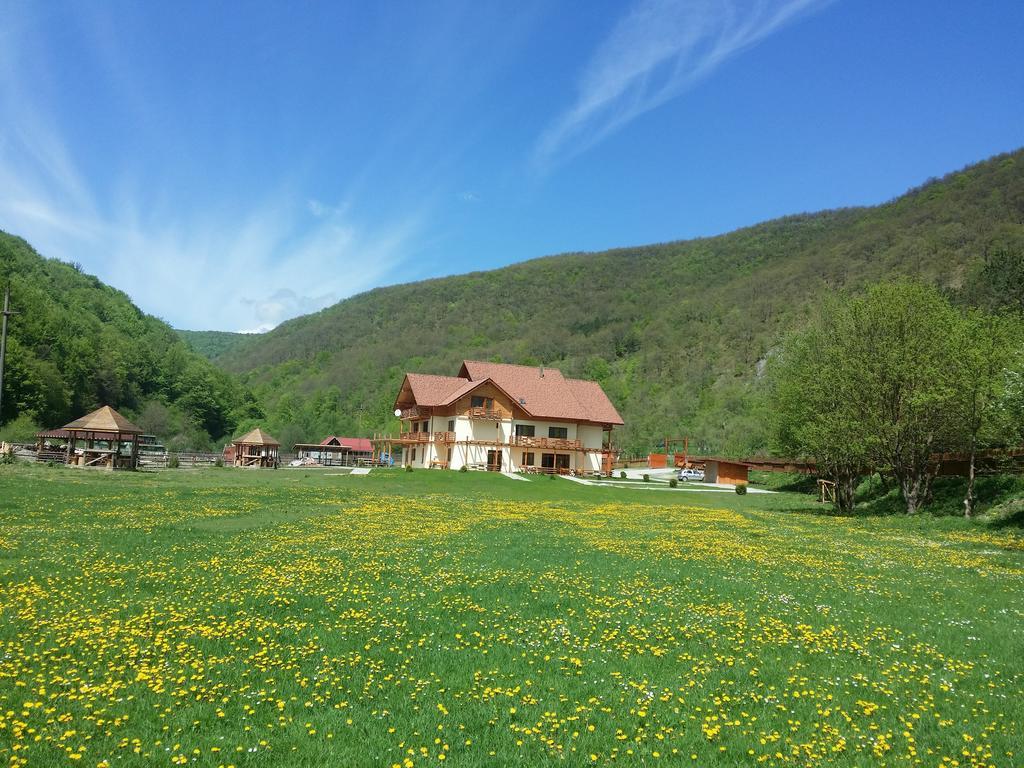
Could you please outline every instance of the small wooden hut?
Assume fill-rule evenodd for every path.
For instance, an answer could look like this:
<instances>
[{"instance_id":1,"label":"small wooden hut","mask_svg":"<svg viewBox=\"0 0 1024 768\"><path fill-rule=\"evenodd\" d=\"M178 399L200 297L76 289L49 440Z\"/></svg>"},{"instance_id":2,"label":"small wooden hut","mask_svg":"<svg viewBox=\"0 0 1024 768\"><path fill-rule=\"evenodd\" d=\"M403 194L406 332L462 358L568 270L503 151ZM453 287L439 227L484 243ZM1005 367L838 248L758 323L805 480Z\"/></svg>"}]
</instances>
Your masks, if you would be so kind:
<instances>
[{"instance_id":1,"label":"small wooden hut","mask_svg":"<svg viewBox=\"0 0 1024 768\"><path fill-rule=\"evenodd\" d=\"M232 442L234 450L234 466L244 467L275 468L279 467L279 451L280 443L261 429L257 428Z\"/></svg>"},{"instance_id":2,"label":"small wooden hut","mask_svg":"<svg viewBox=\"0 0 1024 768\"><path fill-rule=\"evenodd\" d=\"M62 431L66 434L67 443L65 456L67 465L112 469L136 469L138 464L139 438L143 431L109 406L104 406L64 426Z\"/></svg>"}]
</instances>

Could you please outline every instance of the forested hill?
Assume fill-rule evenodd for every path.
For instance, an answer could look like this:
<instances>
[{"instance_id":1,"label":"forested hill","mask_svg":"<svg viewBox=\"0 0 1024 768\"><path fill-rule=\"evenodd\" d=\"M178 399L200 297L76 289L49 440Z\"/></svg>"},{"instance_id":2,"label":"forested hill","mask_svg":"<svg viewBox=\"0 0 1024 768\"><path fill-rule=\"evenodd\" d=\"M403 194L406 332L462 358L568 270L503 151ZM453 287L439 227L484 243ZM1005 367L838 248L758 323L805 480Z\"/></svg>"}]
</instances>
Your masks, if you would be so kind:
<instances>
[{"instance_id":1,"label":"forested hill","mask_svg":"<svg viewBox=\"0 0 1024 768\"><path fill-rule=\"evenodd\" d=\"M243 376L268 412L268 427L286 443L296 436L311 439L335 432L363 434L395 425L390 415L394 395L405 370L453 374L463 358L558 366L568 374L599 380L625 418L624 446L643 451L663 434L696 436L698 449L742 453L757 447L763 437L754 395L764 361L783 334L831 292L856 289L885 277L910 276L956 290L972 283L986 255L1005 248L1021 250L1024 239L1024 151L1002 155L923 185L884 205L786 217L716 237L595 253L579 253L543 258L500 269L374 290L287 323L266 334L234 340L219 350L218 364Z\"/></svg>"},{"instance_id":2,"label":"forested hill","mask_svg":"<svg viewBox=\"0 0 1024 768\"><path fill-rule=\"evenodd\" d=\"M235 377L222 371L190 349L167 324L142 312L126 295L69 264L40 256L22 239L0 231L0 288L10 280L13 308L18 311L10 320L1 422L8 437L23 438L37 427L58 427L103 404L109 404L174 445L198 447L216 446L224 435L233 432L239 420L260 414Z\"/></svg>"}]
</instances>

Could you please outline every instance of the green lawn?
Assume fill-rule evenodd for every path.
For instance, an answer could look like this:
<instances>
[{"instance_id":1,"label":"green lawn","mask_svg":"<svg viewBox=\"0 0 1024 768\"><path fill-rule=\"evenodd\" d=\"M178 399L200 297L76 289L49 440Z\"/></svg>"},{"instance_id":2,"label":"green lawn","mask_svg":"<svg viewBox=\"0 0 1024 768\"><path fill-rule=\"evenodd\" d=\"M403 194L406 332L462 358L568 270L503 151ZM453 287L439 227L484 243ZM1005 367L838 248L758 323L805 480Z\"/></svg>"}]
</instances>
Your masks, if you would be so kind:
<instances>
[{"instance_id":1,"label":"green lawn","mask_svg":"<svg viewBox=\"0 0 1024 768\"><path fill-rule=\"evenodd\" d=\"M1018 529L927 518L837 518L817 514L810 496L710 494L586 487L561 479L537 478L528 483L475 473L377 471L363 478L300 470L257 472L230 469L129 474L39 467L0 467L0 761L14 766L178 764L254 766L491 765L666 765L1011 766L1024 763L1020 732L1024 727L1024 538Z\"/></svg>"}]
</instances>

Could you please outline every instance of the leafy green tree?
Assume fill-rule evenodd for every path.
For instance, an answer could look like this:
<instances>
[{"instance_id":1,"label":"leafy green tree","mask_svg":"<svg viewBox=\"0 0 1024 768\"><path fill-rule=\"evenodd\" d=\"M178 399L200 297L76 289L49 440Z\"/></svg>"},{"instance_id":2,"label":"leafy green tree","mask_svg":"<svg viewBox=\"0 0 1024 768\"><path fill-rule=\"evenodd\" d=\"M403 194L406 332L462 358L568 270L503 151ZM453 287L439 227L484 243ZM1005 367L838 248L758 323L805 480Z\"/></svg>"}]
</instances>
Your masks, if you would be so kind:
<instances>
[{"instance_id":1,"label":"leafy green tree","mask_svg":"<svg viewBox=\"0 0 1024 768\"><path fill-rule=\"evenodd\" d=\"M857 484L861 478L872 471L874 456L877 450L876 436L865 422L857 393L860 387L859 374L853 362L863 341L852 325L843 305L833 302L828 305L819 320L787 338L782 349L768 366L770 414L775 450L785 455L817 462L820 474L836 482L836 505L841 513L849 514L853 511Z\"/></svg>"},{"instance_id":2,"label":"leafy green tree","mask_svg":"<svg viewBox=\"0 0 1024 768\"><path fill-rule=\"evenodd\" d=\"M982 310L970 309L963 314L952 342L955 346L955 360L957 364L957 395L953 404L961 438L968 453L968 482L964 500L964 516L971 517L975 510L976 454L979 446L1004 444L1016 437L1014 386L1023 372L1021 346L1021 318L1014 316L990 314Z\"/></svg>"},{"instance_id":3,"label":"leafy green tree","mask_svg":"<svg viewBox=\"0 0 1024 768\"><path fill-rule=\"evenodd\" d=\"M864 295L828 303L820 320L789 340L773 373L776 428L778 443L815 458L823 469L836 478L839 508L851 509L856 479L875 470L896 478L909 514L917 513L928 500L937 465L932 454L957 443L964 431L959 399L963 373L957 357L964 326L956 310L935 288L907 282L874 285Z\"/></svg>"}]
</instances>

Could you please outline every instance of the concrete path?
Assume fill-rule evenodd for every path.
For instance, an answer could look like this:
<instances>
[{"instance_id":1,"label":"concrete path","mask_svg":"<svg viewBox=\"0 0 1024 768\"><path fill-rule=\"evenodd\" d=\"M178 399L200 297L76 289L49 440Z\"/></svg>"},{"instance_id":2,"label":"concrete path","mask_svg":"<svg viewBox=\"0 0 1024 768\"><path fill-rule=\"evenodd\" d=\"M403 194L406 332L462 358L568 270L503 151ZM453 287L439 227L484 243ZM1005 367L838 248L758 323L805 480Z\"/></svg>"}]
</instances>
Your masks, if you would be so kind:
<instances>
[{"instance_id":1,"label":"concrete path","mask_svg":"<svg viewBox=\"0 0 1024 768\"><path fill-rule=\"evenodd\" d=\"M514 480L529 482L527 478L515 473L506 471L502 471L501 474L504 476Z\"/></svg>"},{"instance_id":2,"label":"concrete path","mask_svg":"<svg viewBox=\"0 0 1024 768\"><path fill-rule=\"evenodd\" d=\"M667 476L655 477L654 472L664 473L664 470L648 470L652 480L646 482L629 480L606 480L590 479L568 476L560 476L565 479L585 485L593 486L625 488L635 490L673 491L692 492L735 493L735 486L731 484L696 483L692 481L680 482L676 488L670 488L668 481L673 474L670 470ZM772 494L777 492L761 489L748 487L748 494Z\"/></svg>"}]
</instances>

